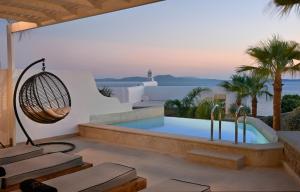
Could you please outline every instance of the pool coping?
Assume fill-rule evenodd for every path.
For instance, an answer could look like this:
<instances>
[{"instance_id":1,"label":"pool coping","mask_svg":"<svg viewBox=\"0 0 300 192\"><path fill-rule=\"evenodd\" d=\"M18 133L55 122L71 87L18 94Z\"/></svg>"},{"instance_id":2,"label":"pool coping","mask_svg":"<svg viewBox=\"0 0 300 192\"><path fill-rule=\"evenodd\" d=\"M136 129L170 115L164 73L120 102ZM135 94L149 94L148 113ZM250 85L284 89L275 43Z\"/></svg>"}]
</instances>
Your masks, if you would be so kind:
<instances>
[{"instance_id":1,"label":"pool coping","mask_svg":"<svg viewBox=\"0 0 300 192\"><path fill-rule=\"evenodd\" d=\"M93 128L99 128L109 130L109 131L122 132L139 135L153 136L163 138L170 138L183 141L201 142L210 145L215 145L231 147L237 148L241 148L251 150L262 150L279 149L283 148L283 144L281 143L276 143L256 144L242 143L234 144L233 142L217 140L211 141L206 138L197 137L189 136L181 136L173 134L163 133L150 132L148 131L137 129L132 128L120 127L112 125L100 124L91 123L87 123L85 124L80 124L79 127L82 126Z\"/></svg>"},{"instance_id":2,"label":"pool coping","mask_svg":"<svg viewBox=\"0 0 300 192\"><path fill-rule=\"evenodd\" d=\"M236 144L225 141L210 141L206 139L192 137L173 135L174 134L158 133L130 128L119 127L111 125L88 123L79 125L79 132L81 136L88 138L95 139L101 142L107 143L111 143L124 146L153 151L170 155L178 155L188 159L190 151L196 149L200 149L217 152L221 152L231 154L238 154L245 157L245 165L262 167L272 167L281 165L283 157L283 143L253 144L246 144L242 143Z\"/></svg>"}]
</instances>

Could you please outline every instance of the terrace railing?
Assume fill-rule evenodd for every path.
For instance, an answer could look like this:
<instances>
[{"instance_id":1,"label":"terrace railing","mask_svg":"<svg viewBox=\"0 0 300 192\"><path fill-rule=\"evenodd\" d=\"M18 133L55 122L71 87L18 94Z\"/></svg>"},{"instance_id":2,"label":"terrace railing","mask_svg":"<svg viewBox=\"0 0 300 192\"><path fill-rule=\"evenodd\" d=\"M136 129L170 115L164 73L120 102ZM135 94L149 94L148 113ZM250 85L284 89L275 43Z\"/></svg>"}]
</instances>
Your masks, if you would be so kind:
<instances>
[{"instance_id":1,"label":"terrace railing","mask_svg":"<svg viewBox=\"0 0 300 192\"><path fill-rule=\"evenodd\" d=\"M247 116L245 109L245 107L241 105L237 108L235 115L235 144L239 143L238 142L238 120L241 115L241 111L243 111L243 143L247 142L246 141L246 114Z\"/></svg>"},{"instance_id":2,"label":"terrace railing","mask_svg":"<svg viewBox=\"0 0 300 192\"><path fill-rule=\"evenodd\" d=\"M211 131L210 140L213 141L214 139L214 115L216 110L218 109L218 113L219 125L219 140L221 140L221 136L222 122L222 107L220 105L216 104L215 104L211 111Z\"/></svg>"}]
</instances>

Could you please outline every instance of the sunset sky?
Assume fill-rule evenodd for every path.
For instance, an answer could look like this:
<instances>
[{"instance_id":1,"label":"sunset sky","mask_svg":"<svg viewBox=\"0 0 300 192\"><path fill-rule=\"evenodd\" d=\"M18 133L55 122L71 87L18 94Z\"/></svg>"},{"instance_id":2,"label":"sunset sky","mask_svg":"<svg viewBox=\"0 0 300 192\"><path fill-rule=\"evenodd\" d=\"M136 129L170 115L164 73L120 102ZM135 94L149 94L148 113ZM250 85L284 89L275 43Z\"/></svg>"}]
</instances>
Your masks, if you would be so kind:
<instances>
[{"instance_id":1,"label":"sunset sky","mask_svg":"<svg viewBox=\"0 0 300 192\"><path fill-rule=\"evenodd\" d=\"M234 71L237 66L244 64L251 64L252 60L245 54L245 50L251 45L255 45L258 41L268 39L275 33L287 40L294 40L300 42L300 15L291 14L287 17L280 18L269 5L270 0L168 0L163 2L98 16L48 27L26 32L21 41L15 40L16 65L23 68L34 60L45 57L47 61L48 68L54 68L92 71L96 77L118 77L144 75L150 67L154 74L170 74L178 76L193 76L205 78L216 78L227 79ZM4 22L1 22L1 39L5 39L4 30ZM2 45L1 52L1 62L3 62L4 49Z\"/></svg>"}]
</instances>

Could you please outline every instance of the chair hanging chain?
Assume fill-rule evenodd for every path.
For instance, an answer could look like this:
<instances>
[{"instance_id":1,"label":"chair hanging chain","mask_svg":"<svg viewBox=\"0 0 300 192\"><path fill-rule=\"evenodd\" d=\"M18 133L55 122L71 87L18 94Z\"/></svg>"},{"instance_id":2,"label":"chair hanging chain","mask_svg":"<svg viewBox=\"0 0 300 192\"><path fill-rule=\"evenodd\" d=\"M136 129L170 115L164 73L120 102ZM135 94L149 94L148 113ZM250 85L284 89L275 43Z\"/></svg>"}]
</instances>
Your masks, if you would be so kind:
<instances>
[{"instance_id":1,"label":"chair hanging chain","mask_svg":"<svg viewBox=\"0 0 300 192\"><path fill-rule=\"evenodd\" d=\"M42 71L44 72L46 68L45 66L45 62L43 60L42 67Z\"/></svg>"}]
</instances>

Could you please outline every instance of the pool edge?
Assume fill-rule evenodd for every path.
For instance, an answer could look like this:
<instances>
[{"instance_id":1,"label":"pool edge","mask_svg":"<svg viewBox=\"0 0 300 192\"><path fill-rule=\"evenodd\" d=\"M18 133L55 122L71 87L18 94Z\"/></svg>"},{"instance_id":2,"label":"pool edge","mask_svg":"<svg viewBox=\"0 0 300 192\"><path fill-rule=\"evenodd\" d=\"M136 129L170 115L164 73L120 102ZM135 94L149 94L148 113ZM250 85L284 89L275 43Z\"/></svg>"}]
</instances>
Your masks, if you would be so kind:
<instances>
[{"instance_id":1,"label":"pool edge","mask_svg":"<svg viewBox=\"0 0 300 192\"><path fill-rule=\"evenodd\" d=\"M79 125L79 132L81 136L98 140L105 142L128 146L137 148L150 150L169 154L173 154L186 156L188 151L196 148L207 149L211 149L217 151L227 152L241 154L246 157L246 165L255 166L276 166L281 165L281 161L283 157L283 145L280 143L256 144L234 144L229 142L219 141L209 141L206 139L186 137L187 136L178 136L170 134L149 132L142 130L120 127L108 125L88 123Z\"/></svg>"}]
</instances>

